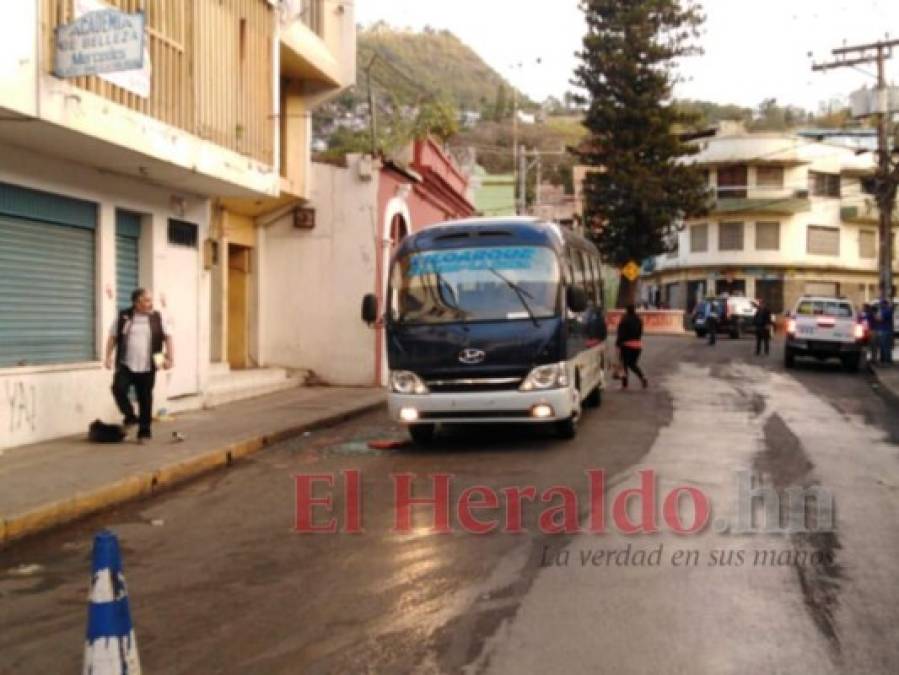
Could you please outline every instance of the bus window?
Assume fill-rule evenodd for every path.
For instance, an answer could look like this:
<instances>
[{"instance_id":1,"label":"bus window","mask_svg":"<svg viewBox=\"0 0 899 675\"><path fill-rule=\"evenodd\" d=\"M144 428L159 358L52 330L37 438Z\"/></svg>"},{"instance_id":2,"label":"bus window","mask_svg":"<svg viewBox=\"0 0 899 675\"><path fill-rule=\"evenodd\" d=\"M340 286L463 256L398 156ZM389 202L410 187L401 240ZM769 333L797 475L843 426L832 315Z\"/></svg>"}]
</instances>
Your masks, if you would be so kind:
<instances>
[{"instance_id":1,"label":"bus window","mask_svg":"<svg viewBox=\"0 0 899 675\"><path fill-rule=\"evenodd\" d=\"M581 286L588 298L591 298L590 286L591 280L591 271L589 265L589 260L583 251L578 250L576 253L579 261L579 265L582 271L581 282Z\"/></svg>"},{"instance_id":2,"label":"bus window","mask_svg":"<svg viewBox=\"0 0 899 675\"><path fill-rule=\"evenodd\" d=\"M592 255L582 251L581 253L583 260L585 287L585 291L587 295L595 304L600 304L599 303L596 291L596 284L595 271L592 262Z\"/></svg>"},{"instance_id":3,"label":"bus window","mask_svg":"<svg viewBox=\"0 0 899 675\"><path fill-rule=\"evenodd\" d=\"M569 258L573 267L573 277L572 284L580 287L586 291L584 262L580 251L573 249L569 249Z\"/></svg>"},{"instance_id":4,"label":"bus window","mask_svg":"<svg viewBox=\"0 0 899 675\"><path fill-rule=\"evenodd\" d=\"M575 279L573 258L574 252L571 247L566 247L564 256L563 256L563 262L564 280L567 285L573 284Z\"/></svg>"},{"instance_id":5,"label":"bus window","mask_svg":"<svg viewBox=\"0 0 899 675\"><path fill-rule=\"evenodd\" d=\"M602 270L600 261L598 257L594 256L590 258L594 272L595 290L597 297L598 305L604 305L603 289Z\"/></svg>"}]
</instances>

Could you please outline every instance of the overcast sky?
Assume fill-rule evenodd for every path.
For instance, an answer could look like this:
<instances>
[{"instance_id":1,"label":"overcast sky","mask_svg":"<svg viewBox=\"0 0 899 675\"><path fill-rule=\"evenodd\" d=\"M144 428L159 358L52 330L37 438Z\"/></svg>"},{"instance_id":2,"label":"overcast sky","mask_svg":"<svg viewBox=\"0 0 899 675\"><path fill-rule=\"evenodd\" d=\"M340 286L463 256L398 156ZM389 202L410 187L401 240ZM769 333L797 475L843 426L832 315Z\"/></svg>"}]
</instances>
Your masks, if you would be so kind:
<instances>
[{"instance_id":1,"label":"overcast sky","mask_svg":"<svg viewBox=\"0 0 899 675\"><path fill-rule=\"evenodd\" d=\"M835 97L846 97L850 91L873 82L874 64L862 67L869 75L852 68L812 73L809 51L817 61L830 60L832 47L871 42L887 34L899 38L899 0L704 0L703 5L707 18L700 43L706 54L686 60L679 71L689 80L676 88L676 96L756 107L764 98L775 97L778 101L817 110L819 103ZM425 25L450 30L470 46L495 69L534 99L541 100L550 95L560 96L571 86L567 85L578 60L574 57L584 31L583 18L576 0L459 0L448 2L433 0L355 0L357 22L368 25L381 19L395 27L421 30ZM899 47L887 67L887 78L899 81Z\"/></svg>"}]
</instances>

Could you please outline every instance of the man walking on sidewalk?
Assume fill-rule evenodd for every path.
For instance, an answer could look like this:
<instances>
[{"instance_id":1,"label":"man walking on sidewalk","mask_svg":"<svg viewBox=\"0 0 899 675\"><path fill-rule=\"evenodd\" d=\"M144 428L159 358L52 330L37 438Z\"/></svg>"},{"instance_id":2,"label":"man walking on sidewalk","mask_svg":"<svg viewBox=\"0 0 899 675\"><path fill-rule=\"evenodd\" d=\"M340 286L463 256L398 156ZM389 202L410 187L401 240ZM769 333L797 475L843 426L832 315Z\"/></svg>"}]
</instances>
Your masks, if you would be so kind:
<instances>
[{"instance_id":1,"label":"man walking on sidewalk","mask_svg":"<svg viewBox=\"0 0 899 675\"><path fill-rule=\"evenodd\" d=\"M763 299L760 299L753 321L756 332L756 357L761 354L762 347L764 347L764 353L767 357L770 351L771 327L773 321L771 313Z\"/></svg>"},{"instance_id":2,"label":"man walking on sidewalk","mask_svg":"<svg viewBox=\"0 0 899 675\"><path fill-rule=\"evenodd\" d=\"M159 312L153 310L153 297L146 289L137 289L132 294L132 308L121 311L111 327L107 343L105 364L107 369L115 368L112 390L115 401L124 418L123 423L126 428L138 424L138 442L151 438L152 406L152 394L155 383L156 367L161 364L166 370L173 367L174 353L170 331L164 323ZM127 394L131 386L135 387L138 403L138 417ZM162 357L164 345L166 357Z\"/></svg>"}]
</instances>

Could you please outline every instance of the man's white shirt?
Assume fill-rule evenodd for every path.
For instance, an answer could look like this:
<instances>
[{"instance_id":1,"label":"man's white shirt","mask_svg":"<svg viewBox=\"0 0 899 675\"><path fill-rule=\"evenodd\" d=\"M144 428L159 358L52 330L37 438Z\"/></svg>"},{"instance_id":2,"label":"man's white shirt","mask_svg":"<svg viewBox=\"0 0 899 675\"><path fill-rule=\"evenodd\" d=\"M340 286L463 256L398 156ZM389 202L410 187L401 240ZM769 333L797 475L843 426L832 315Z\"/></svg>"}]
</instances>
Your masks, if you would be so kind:
<instances>
[{"instance_id":1,"label":"man's white shirt","mask_svg":"<svg viewBox=\"0 0 899 675\"><path fill-rule=\"evenodd\" d=\"M121 363L131 371L137 373L149 372L153 369L152 358L152 333L150 324L149 315L135 312L132 320L125 323L123 339L127 341L125 360ZM164 337L172 337L169 323L163 318L162 325ZM110 337L117 337L118 317L110 328Z\"/></svg>"}]
</instances>

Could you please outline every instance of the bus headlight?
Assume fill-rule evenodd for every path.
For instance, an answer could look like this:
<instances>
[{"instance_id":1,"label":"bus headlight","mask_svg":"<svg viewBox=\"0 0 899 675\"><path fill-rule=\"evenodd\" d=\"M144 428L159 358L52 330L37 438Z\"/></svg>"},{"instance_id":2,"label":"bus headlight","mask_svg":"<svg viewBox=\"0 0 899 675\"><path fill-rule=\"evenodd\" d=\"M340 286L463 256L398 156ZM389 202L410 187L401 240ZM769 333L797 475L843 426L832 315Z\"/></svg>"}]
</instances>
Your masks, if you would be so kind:
<instances>
[{"instance_id":1,"label":"bus headlight","mask_svg":"<svg viewBox=\"0 0 899 675\"><path fill-rule=\"evenodd\" d=\"M565 362L537 366L527 376L519 388L520 391L526 391L543 390L568 387L569 381Z\"/></svg>"},{"instance_id":2,"label":"bus headlight","mask_svg":"<svg viewBox=\"0 0 899 675\"><path fill-rule=\"evenodd\" d=\"M390 371L390 388L392 392L400 394L416 394L420 395L429 393L428 388L419 376L412 372L408 371Z\"/></svg>"}]
</instances>

